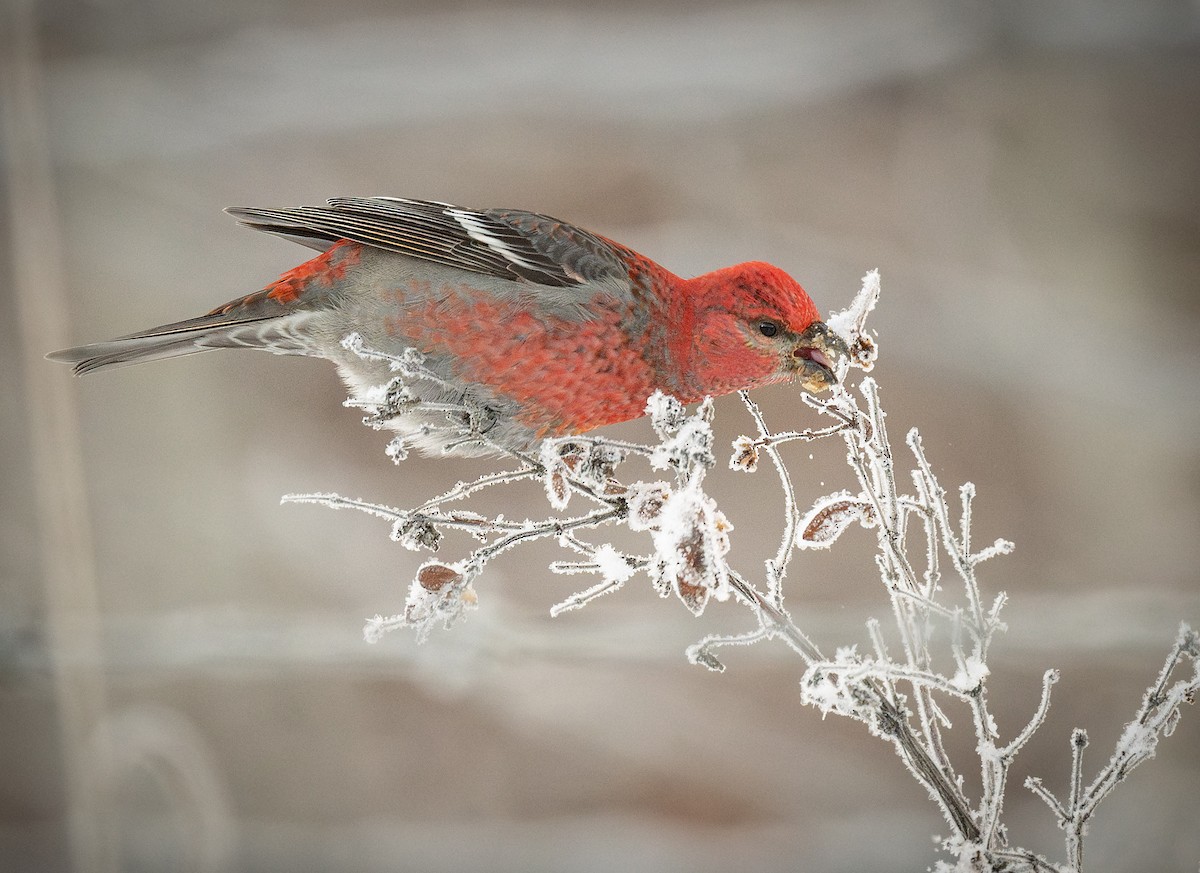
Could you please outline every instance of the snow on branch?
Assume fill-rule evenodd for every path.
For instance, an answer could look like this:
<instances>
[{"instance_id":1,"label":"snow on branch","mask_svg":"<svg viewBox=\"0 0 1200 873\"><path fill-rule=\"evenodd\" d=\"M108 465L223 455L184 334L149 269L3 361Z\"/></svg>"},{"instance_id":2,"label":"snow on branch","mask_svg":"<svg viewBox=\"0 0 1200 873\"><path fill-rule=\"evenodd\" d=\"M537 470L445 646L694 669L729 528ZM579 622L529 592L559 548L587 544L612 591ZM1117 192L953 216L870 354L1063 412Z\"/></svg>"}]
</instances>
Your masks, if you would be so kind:
<instances>
[{"instance_id":1,"label":"snow on branch","mask_svg":"<svg viewBox=\"0 0 1200 873\"><path fill-rule=\"evenodd\" d=\"M1049 806L1066 835L1066 860L1058 864L1011 844L1002 820L1011 764L1046 719L1058 671L1048 670L1024 728L1004 742L989 707L989 655L1007 595L987 594L977 574L981 563L1011 553L1014 544L1000 538L977 548L972 517L975 488L969 481L950 492L939 481L916 428L904 435L905 454L897 459L889 438L878 383L869 375L880 349L866 322L880 296L880 274L871 271L850 306L827 320L851 350L838 366L839 385L823 396L801 395L815 418L798 428L774 431L746 392L740 394L755 430L734 440L728 465L750 476L771 467L780 485L781 534L778 550L757 573L731 564L734 529L706 488L706 475L718 461L708 399L690 412L674 398L658 392L646 401L652 438L641 444L586 435L547 439L535 455L511 451L489 440L490 412L460 403L428 403L413 386L421 382L442 385L417 353L388 356L364 347L359 336L346 337L347 350L386 364L395 375L389 384L347 403L365 410L365 423L378 428L399 414L428 416L428 435L447 448L480 444L508 461L505 468L462 483L408 510L328 494L288 495L284 500L360 510L389 522L392 538L411 550L437 552L455 534L472 536L479 544L453 561L428 560L417 569L401 613L368 620L363 635L372 643L389 631L410 627L422 640L437 626L451 627L479 605L476 589L492 559L537 539L555 540L571 557L550 564L549 571L593 580L549 610L558 617L643 577L660 596L676 599L697 617L714 601L736 601L748 609L748 626L737 634L709 634L686 650L690 662L720 672L722 650L773 640L784 642L803 662L800 699L823 713L853 720L893 746L903 765L926 790L952 830L940 845L952 861L938 861L937 871L1049 871L1081 873L1085 830L1099 803L1169 735L1200 687L1198 636L1185 625L1157 680L1100 772L1085 788L1082 771L1086 732L1073 733L1070 788L1064 801L1034 778L1025 784ZM820 645L794 622L784 606L788 565L803 550L831 548L855 524L873 535L876 548L873 570L890 623L868 619L869 653L850 645ZM840 490L800 501L781 450L790 442L841 441L850 475ZM542 484L551 512L536 520L486 516L462 507L477 494L527 481ZM972 798L947 750L946 735L954 729L943 708L948 700L969 712L981 789ZM642 536L640 551L619 550L602 533L618 526ZM397 438L387 451L398 464L407 456L407 446ZM1187 661L1192 675L1172 680ZM853 370L863 373L854 388L848 383Z\"/></svg>"}]
</instances>

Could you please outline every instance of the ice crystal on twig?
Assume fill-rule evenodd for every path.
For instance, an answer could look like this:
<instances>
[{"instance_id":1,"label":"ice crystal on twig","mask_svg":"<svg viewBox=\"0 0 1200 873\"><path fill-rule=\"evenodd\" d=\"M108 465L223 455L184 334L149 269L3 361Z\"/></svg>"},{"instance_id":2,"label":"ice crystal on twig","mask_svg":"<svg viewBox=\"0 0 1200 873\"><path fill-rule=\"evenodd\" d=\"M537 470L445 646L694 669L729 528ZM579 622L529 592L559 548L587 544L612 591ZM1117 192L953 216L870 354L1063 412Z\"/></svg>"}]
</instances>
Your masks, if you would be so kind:
<instances>
[{"instance_id":1,"label":"ice crystal on twig","mask_svg":"<svg viewBox=\"0 0 1200 873\"><path fill-rule=\"evenodd\" d=\"M939 861L935 870L1081 873L1085 830L1098 805L1131 770L1149 758L1200 689L1198 635L1185 626L1155 683L1094 780L1084 786L1085 731L1072 733L1069 788L1064 800L1035 778L1025 783L1052 811L1066 835L1066 862L1057 864L1011 844L1002 820L1011 764L1046 719L1058 671L1044 672L1038 701L1021 730L1004 742L990 708L988 654L996 634L1003 632L1004 592L986 595L976 572L981 563L1009 553L1014 545L1003 538L977 549L971 516L976 490L969 481L950 493L940 483L915 427L905 434L903 458L895 457L876 380L863 374L854 389L847 382L851 370L871 371L880 349L866 322L880 295L879 273L871 271L850 306L827 320L851 350L839 366L839 384L823 397L801 396L817 420L797 430L773 431L752 398L740 392L755 433L734 440L728 466L747 475L772 467L781 487L783 520L779 547L760 574L741 572L730 564L733 528L705 488L705 477L717 461L708 399L690 413L677 399L657 391L646 403L653 439L642 445L586 435L545 440L535 457L493 448L508 458L508 468L480 476L407 510L327 494L293 495L284 499L362 510L390 522L392 538L414 551L439 551L454 533L466 533L481 543L455 561L428 560L416 571L401 614L369 619L363 633L370 642L397 628L411 628L421 640L434 628L459 622L478 603L474 586L494 558L529 541L555 539L572 557L549 565L552 572L596 579L550 609L553 616L575 610L645 574L659 595L676 597L696 616L712 601L735 600L747 608L752 621L740 632L704 636L685 653L691 662L720 672L720 651L773 639L784 643L804 661L800 698L823 714L857 721L891 746L952 827L940 845L954 862ZM834 645L832 658L794 623L784 606L784 585L791 559L801 550L831 548L856 525L875 539L875 572L892 625L868 619L869 650ZM417 385L441 382L415 351L395 357L372 351L354 334L343 343L350 352L387 364L394 377L384 386L348 402L366 413L365 423L380 428L400 414L442 415L448 424L436 426L445 444L488 443L491 412L466 405L425 403ZM850 473L849 487L799 502L781 449L791 442L841 441ZM483 516L460 506L472 496L523 481L541 482L553 514L538 521ZM980 775L978 796L970 797L947 749L947 701L967 708ZM620 551L599 533L617 525L643 537L644 552ZM398 463L408 455L406 443L394 440L387 452ZM635 461L643 478L624 484ZM1187 661L1192 675L1174 678Z\"/></svg>"}]
</instances>

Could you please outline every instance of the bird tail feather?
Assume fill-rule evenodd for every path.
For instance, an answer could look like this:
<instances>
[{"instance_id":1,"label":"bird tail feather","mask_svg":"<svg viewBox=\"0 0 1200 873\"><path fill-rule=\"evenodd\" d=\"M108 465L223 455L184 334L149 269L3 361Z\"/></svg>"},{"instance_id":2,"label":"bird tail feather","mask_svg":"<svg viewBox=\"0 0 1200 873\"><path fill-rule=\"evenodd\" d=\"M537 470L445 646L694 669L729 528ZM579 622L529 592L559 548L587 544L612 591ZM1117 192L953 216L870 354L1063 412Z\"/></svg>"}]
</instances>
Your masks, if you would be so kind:
<instances>
[{"instance_id":1,"label":"bird tail feather","mask_svg":"<svg viewBox=\"0 0 1200 873\"><path fill-rule=\"evenodd\" d=\"M156 327L120 338L52 352L45 356L50 360L71 364L75 375L79 376L101 369L193 354L217 348L259 348L282 354L304 354L310 350L294 332L296 322L309 314L300 313L248 316L244 313L216 313Z\"/></svg>"}]
</instances>

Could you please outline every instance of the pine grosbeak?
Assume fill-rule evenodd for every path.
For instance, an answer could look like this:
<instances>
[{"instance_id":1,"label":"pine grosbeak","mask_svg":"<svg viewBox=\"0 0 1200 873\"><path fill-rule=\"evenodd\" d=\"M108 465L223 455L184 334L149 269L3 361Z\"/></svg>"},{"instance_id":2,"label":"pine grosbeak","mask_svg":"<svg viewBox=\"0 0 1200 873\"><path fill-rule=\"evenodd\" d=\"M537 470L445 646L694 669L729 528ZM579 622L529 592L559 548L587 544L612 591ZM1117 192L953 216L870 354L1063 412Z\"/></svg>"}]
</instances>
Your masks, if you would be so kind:
<instances>
[{"instance_id":1,"label":"pine grosbeak","mask_svg":"<svg viewBox=\"0 0 1200 873\"><path fill-rule=\"evenodd\" d=\"M823 323L811 298L789 275L769 264L751 261L685 280L623 245L547 216L514 209L471 210L429 201L378 197L333 199L324 207L229 209L242 223L295 241L322 252L261 290L219 307L205 315L113 340L52 353L49 358L73 364L75 373L222 348L248 348L329 358L357 396L377 395L395 374L387 361L362 356L343 341L356 333L362 348L397 356L415 348L432 379L417 380L409 387L416 402L402 408L388 424L424 449L446 444L445 428L430 428L430 406L487 410L486 439L507 448L527 449L542 437L573 434L643 415L647 397L658 389L686 402L792 379L814 393L835 383L835 359L846 354L846 344Z\"/></svg>"}]
</instances>

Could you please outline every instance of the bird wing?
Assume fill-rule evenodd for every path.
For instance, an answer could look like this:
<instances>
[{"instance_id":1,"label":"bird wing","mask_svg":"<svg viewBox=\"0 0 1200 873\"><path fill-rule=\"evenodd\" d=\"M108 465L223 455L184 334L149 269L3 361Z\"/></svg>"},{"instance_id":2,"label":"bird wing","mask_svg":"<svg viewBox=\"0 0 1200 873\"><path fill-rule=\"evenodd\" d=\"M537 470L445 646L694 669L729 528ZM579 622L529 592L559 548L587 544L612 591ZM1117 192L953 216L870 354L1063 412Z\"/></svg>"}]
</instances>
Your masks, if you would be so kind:
<instances>
[{"instance_id":1,"label":"bird wing","mask_svg":"<svg viewBox=\"0 0 1200 873\"><path fill-rule=\"evenodd\" d=\"M618 245L577 227L544 215L513 209L470 210L439 202L387 197L330 199L324 207L311 206L277 209L231 207L226 210L244 224L322 250L342 239L432 262L511 280L522 280L545 286L569 288L573 286L616 283L629 287L628 267Z\"/></svg>"}]
</instances>

